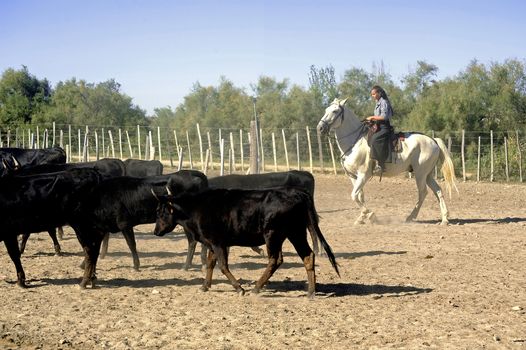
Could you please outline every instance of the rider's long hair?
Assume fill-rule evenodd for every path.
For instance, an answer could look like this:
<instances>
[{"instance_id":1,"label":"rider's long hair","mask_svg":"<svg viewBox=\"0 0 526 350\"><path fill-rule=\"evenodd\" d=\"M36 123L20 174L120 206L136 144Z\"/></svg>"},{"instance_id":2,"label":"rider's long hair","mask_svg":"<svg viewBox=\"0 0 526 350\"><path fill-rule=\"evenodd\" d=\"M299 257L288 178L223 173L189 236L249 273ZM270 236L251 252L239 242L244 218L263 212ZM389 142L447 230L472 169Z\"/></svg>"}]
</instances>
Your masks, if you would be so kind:
<instances>
[{"instance_id":1,"label":"rider's long hair","mask_svg":"<svg viewBox=\"0 0 526 350\"><path fill-rule=\"evenodd\" d=\"M384 98L388 103L388 105L391 110L392 115L394 115L394 111L393 109L390 101L385 90L380 86L379 85L375 85L370 89L373 90L380 94L381 98Z\"/></svg>"}]
</instances>

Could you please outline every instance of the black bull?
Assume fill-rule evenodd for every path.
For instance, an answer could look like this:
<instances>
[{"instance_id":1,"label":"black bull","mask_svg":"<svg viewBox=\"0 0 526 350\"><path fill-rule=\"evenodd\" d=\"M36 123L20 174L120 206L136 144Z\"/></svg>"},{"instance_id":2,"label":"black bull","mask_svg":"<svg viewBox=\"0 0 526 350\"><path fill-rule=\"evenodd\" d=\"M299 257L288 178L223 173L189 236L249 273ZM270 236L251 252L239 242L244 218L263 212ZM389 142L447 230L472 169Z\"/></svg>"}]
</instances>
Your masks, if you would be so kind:
<instances>
[{"instance_id":1,"label":"black bull","mask_svg":"<svg viewBox=\"0 0 526 350\"><path fill-rule=\"evenodd\" d=\"M196 240L204 244L211 250L208 254L206 275L202 290L210 289L213 270L217 261L222 272L230 281L238 293L244 294L244 289L228 269L228 246L253 246L266 245L269 261L266 269L260 279L256 282L253 292L258 293L283 261L282 246L286 238L290 241L305 265L308 279L308 296L313 298L315 290L315 256L307 241L306 230L314 232L320 241L335 271L339 274L334 255L319 229L317 216L312 197L304 191L290 188L277 190L244 190L206 189L198 193L188 193L176 196L164 196L160 198L157 221L154 233L159 236L173 230L178 223Z\"/></svg>"},{"instance_id":2,"label":"black bull","mask_svg":"<svg viewBox=\"0 0 526 350\"><path fill-rule=\"evenodd\" d=\"M134 268L139 269L139 261L136 249L133 227L140 224L151 223L155 222L156 216L156 210L158 202L152 191L158 196L165 194L167 185L175 193L184 193L188 191L198 191L203 188L207 187L207 179L205 175L197 171L187 170L182 170L172 174L143 178L121 177L105 180L93 189L88 196L81 198L81 203L77 212L77 216L69 223L74 229L85 252L85 273L80 285L84 288L90 282L94 287L96 266L103 237L109 232L123 232L134 258Z\"/></svg>"},{"instance_id":3,"label":"black bull","mask_svg":"<svg viewBox=\"0 0 526 350\"><path fill-rule=\"evenodd\" d=\"M0 238L4 243L17 271L17 284L25 288L25 274L20 259L20 253L17 243L17 235L22 232L27 233L32 233L52 230L56 227L65 225L70 223L78 207L79 199L89 195L89 191L101 181L100 175L95 169L75 169L68 171L46 174L0 178L0 211L1 215Z\"/></svg>"},{"instance_id":4,"label":"black bull","mask_svg":"<svg viewBox=\"0 0 526 350\"><path fill-rule=\"evenodd\" d=\"M4 176L8 172L13 168L17 167L29 167L41 164L64 164L66 161L66 153L62 148L58 147L53 147L55 148L41 149L4 148L0 148L0 161L2 161L3 165L0 169L0 177ZM19 163L17 165L13 162Z\"/></svg>"}]
</instances>

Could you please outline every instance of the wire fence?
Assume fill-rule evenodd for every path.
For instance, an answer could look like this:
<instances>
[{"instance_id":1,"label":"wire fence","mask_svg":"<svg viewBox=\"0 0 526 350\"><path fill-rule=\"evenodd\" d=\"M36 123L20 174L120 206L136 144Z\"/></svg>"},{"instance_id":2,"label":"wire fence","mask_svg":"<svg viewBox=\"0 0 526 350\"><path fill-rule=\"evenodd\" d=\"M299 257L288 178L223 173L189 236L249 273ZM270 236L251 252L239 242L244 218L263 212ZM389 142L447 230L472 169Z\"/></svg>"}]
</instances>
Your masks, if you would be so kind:
<instances>
[{"instance_id":1,"label":"wire fence","mask_svg":"<svg viewBox=\"0 0 526 350\"><path fill-rule=\"evenodd\" d=\"M114 158L157 159L167 165L200 170L224 168L227 173L240 173L247 172L250 164L250 150L251 138L249 129L221 129L199 126L186 130L139 126L107 126L103 127L91 126L53 125L34 125L12 129L0 128L0 147L47 148L56 145L66 149L68 162L78 162L109 157ZM455 167L457 177L466 181L506 181L523 182L522 150L525 146L524 133L517 130L503 132L471 131L461 130L436 133L432 131L425 133L430 136L442 138L450 151ZM314 127L307 126L303 129L274 129L264 128L259 130L259 167L262 172L301 169L317 173L344 173L340 163L340 152L333 137L320 136Z\"/></svg>"}]
</instances>

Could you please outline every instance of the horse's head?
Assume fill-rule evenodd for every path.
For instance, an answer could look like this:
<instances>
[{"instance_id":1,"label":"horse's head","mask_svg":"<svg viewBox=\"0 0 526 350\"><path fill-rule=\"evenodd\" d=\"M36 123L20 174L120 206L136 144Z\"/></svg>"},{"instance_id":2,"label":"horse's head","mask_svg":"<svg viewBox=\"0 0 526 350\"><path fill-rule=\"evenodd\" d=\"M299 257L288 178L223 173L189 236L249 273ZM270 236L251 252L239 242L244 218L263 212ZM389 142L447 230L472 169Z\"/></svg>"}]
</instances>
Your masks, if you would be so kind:
<instances>
[{"instance_id":1,"label":"horse's head","mask_svg":"<svg viewBox=\"0 0 526 350\"><path fill-rule=\"evenodd\" d=\"M318 131L322 134L326 134L332 129L338 128L342 124L344 116L344 106L347 100L347 99L340 100L335 98L333 102L325 109L325 113L319 122L317 126Z\"/></svg>"}]
</instances>

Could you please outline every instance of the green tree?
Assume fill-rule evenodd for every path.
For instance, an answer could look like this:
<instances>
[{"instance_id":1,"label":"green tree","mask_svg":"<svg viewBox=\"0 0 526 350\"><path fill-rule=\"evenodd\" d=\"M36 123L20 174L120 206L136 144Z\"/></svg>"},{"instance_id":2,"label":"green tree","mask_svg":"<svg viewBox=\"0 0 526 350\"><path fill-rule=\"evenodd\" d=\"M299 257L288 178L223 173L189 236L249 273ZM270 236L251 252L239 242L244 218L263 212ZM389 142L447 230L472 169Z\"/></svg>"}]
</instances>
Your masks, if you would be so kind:
<instances>
[{"instance_id":1,"label":"green tree","mask_svg":"<svg viewBox=\"0 0 526 350\"><path fill-rule=\"evenodd\" d=\"M18 125L31 122L34 115L42 112L49 103L52 91L47 79L39 80L33 75L29 73L27 67L23 66L22 70L15 70L11 68L4 71L0 80L0 123L3 125Z\"/></svg>"},{"instance_id":2,"label":"green tree","mask_svg":"<svg viewBox=\"0 0 526 350\"><path fill-rule=\"evenodd\" d=\"M42 124L54 122L60 124L107 126L131 126L139 124L143 125L147 123L145 111L132 103L132 98L120 92L120 84L112 79L97 84L87 83L83 80L78 81L74 78L65 82L59 82L56 87L49 106L44 112L36 116L32 122Z\"/></svg>"}]
</instances>

